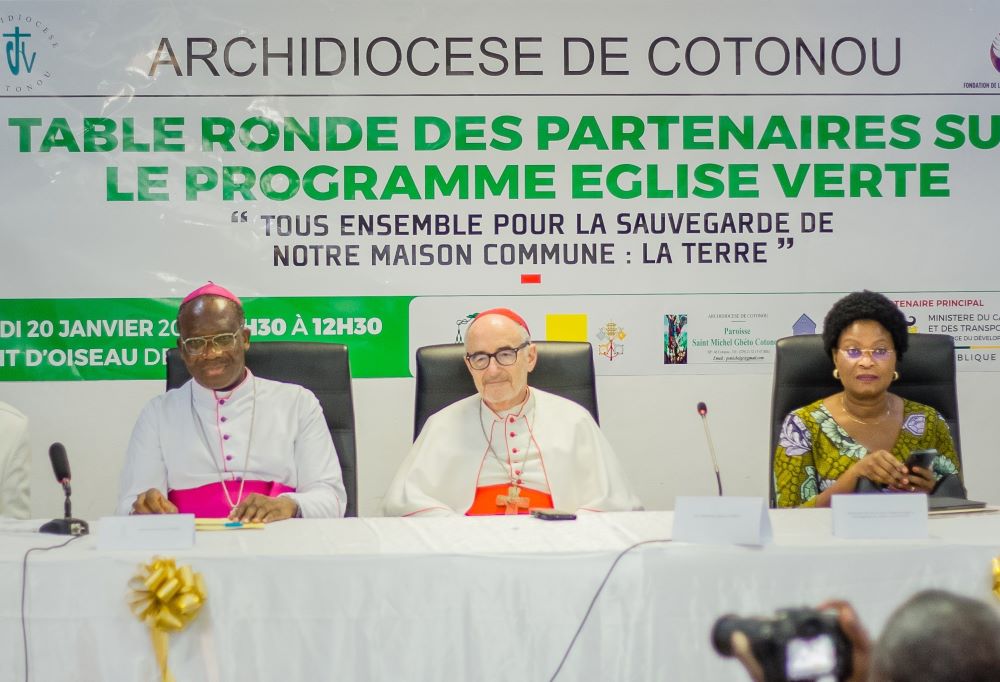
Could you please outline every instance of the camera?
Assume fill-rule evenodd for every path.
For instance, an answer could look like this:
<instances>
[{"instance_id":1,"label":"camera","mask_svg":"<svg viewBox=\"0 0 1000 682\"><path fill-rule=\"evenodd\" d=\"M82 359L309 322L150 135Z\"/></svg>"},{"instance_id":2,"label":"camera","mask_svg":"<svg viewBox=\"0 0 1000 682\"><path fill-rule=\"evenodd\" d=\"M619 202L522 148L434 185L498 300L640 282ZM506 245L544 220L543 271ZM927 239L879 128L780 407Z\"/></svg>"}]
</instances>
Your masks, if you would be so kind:
<instances>
[{"instance_id":1,"label":"camera","mask_svg":"<svg viewBox=\"0 0 1000 682\"><path fill-rule=\"evenodd\" d=\"M767 682L804 682L818 680L845 680L851 675L852 645L839 626L836 614L809 608L790 608L777 610L773 618L757 617L746 618L733 615L721 616L714 625L711 636L714 648L722 656L734 656L730 638L736 632L743 632L749 641L751 651L762 667Z\"/></svg>"}]
</instances>

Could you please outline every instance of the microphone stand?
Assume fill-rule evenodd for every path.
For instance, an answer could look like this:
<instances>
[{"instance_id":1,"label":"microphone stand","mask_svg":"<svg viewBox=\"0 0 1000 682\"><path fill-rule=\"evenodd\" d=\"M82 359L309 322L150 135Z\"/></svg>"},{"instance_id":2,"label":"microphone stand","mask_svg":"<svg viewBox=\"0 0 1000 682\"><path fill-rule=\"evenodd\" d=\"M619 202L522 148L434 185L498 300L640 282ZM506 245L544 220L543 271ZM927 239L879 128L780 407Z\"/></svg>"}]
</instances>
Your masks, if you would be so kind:
<instances>
[{"instance_id":1,"label":"microphone stand","mask_svg":"<svg viewBox=\"0 0 1000 682\"><path fill-rule=\"evenodd\" d=\"M701 417L712 462L715 475L717 481L718 495L723 496L721 477L716 455L713 441L708 424L707 415L707 409L703 403L698 404L698 412Z\"/></svg>"},{"instance_id":2,"label":"microphone stand","mask_svg":"<svg viewBox=\"0 0 1000 682\"><path fill-rule=\"evenodd\" d=\"M71 487L69 479L63 479L61 483L63 487L65 495L64 506L64 518L51 520L42 525L38 532L45 533L76 536L89 534L89 524L84 520L72 518L71 505Z\"/></svg>"},{"instance_id":3,"label":"microphone stand","mask_svg":"<svg viewBox=\"0 0 1000 682\"><path fill-rule=\"evenodd\" d=\"M718 493L720 497L723 495L720 471L718 466L714 449L714 445L707 422L707 417L703 416L703 424L709 445L709 449L712 459L714 469L714 473L717 480Z\"/></svg>"}]
</instances>

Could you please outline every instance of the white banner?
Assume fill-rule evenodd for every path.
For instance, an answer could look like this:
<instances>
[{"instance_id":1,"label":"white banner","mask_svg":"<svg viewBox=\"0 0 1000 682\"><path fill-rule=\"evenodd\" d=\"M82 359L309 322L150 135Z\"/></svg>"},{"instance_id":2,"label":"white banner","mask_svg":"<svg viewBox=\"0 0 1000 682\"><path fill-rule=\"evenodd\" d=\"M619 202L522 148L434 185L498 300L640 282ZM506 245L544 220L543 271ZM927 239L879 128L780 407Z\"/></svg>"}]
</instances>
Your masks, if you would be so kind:
<instances>
[{"instance_id":1,"label":"white banner","mask_svg":"<svg viewBox=\"0 0 1000 682\"><path fill-rule=\"evenodd\" d=\"M769 374L777 337L821 330L824 311L843 293L868 287L893 297L919 331L953 334L964 373L999 370L1000 308L995 272L1000 131L1000 7L992 0L969 1L960 8L913 2L771 2L766 12L744 2L523 2L297 2L292 9L249 2L112 2L0 2L0 154L5 192L0 289L0 385L7 381L11 402L33 401L15 382L159 378L162 349L176 342L170 323L178 298L210 278L245 296L258 340L305 339L348 343L356 378L408 377L416 346L462 339L462 320L479 309L504 303L527 314L536 338L590 340L599 374L638 378ZM372 401L407 411L405 394Z\"/></svg>"}]
</instances>

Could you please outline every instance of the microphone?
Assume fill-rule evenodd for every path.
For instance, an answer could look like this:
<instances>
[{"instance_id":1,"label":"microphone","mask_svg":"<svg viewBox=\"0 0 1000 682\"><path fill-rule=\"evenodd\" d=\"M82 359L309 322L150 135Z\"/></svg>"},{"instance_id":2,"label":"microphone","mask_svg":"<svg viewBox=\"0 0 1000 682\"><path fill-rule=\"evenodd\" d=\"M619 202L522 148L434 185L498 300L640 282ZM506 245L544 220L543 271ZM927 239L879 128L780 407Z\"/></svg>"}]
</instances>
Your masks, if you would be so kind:
<instances>
[{"instance_id":1,"label":"microphone","mask_svg":"<svg viewBox=\"0 0 1000 682\"><path fill-rule=\"evenodd\" d=\"M89 533L89 527L86 521L72 518L71 507L71 476L68 458L64 444L56 442L49 447L49 455L55 477L62 486L65 494L64 509L64 518L51 520L40 527L39 532L66 535L84 535Z\"/></svg>"},{"instance_id":2,"label":"microphone","mask_svg":"<svg viewBox=\"0 0 1000 682\"><path fill-rule=\"evenodd\" d=\"M699 402L697 405L697 412L701 417L704 428L707 443L717 481L718 493L721 498L723 494L721 478L713 441L711 436L707 418L707 406L705 402Z\"/></svg>"},{"instance_id":3,"label":"microphone","mask_svg":"<svg viewBox=\"0 0 1000 682\"><path fill-rule=\"evenodd\" d=\"M60 443L56 442L51 445L49 451L49 456L57 482L62 483L64 486L69 484L71 477L70 468L65 447Z\"/></svg>"}]
</instances>

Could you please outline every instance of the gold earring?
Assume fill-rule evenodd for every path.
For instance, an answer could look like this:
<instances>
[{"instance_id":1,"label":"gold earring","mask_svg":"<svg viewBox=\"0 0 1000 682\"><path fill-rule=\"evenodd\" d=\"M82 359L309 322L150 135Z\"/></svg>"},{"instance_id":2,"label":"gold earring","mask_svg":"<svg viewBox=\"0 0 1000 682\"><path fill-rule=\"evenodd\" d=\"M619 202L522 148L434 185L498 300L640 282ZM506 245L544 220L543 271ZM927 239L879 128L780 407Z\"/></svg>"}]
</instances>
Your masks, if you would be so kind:
<instances>
[{"instance_id":1,"label":"gold earring","mask_svg":"<svg viewBox=\"0 0 1000 682\"><path fill-rule=\"evenodd\" d=\"M838 380L840 379L839 370L835 368L833 371L833 377Z\"/></svg>"},{"instance_id":2,"label":"gold earring","mask_svg":"<svg viewBox=\"0 0 1000 682\"><path fill-rule=\"evenodd\" d=\"M894 371L893 378L894 381L898 380L900 377L900 375L898 371Z\"/></svg>"}]
</instances>

